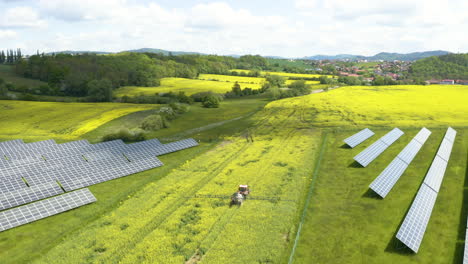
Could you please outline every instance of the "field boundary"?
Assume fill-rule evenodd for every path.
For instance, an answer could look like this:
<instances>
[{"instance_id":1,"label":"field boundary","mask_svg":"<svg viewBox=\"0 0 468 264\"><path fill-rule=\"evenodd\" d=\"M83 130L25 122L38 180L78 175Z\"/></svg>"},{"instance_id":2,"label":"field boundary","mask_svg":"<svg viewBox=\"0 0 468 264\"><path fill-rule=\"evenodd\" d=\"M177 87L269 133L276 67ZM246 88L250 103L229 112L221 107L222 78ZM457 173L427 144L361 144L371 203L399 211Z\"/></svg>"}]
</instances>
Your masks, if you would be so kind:
<instances>
[{"instance_id":1,"label":"field boundary","mask_svg":"<svg viewBox=\"0 0 468 264\"><path fill-rule=\"evenodd\" d=\"M321 161L322 161L325 150L328 137L328 132L324 132L324 136L323 137L319 155L316 160L315 165L314 171L312 177L311 183L309 189L304 205L297 231L293 247L292 248L288 263L288 264L292 264L293 262L294 257L295 253L299 240L302 229L303 224L309 203L312 196L314 184L318 174L320 167Z\"/></svg>"}]
</instances>

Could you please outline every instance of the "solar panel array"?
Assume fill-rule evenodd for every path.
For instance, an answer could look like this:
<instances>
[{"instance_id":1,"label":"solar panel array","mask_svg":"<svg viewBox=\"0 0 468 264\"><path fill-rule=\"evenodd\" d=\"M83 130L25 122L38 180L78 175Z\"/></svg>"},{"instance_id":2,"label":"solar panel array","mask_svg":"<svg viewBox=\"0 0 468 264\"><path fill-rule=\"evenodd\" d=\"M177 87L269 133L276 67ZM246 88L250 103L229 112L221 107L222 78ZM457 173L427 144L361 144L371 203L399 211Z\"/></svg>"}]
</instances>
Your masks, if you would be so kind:
<instances>
[{"instance_id":1,"label":"solar panel array","mask_svg":"<svg viewBox=\"0 0 468 264\"><path fill-rule=\"evenodd\" d=\"M435 203L445 172L452 149L456 134L456 131L449 127L442 142L442 143L420 188L417 195L396 236L396 237L413 251L417 254L421 243Z\"/></svg>"},{"instance_id":2,"label":"solar panel array","mask_svg":"<svg viewBox=\"0 0 468 264\"><path fill-rule=\"evenodd\" d=\"M416 136L412 140L382 172L370 185L369 187L384 199L405 171L414 158L428 138L431 133L428 129L422 128Z\"/></svg>"},{"instance_id":3,"label":"solar panel array","mask_svg":"<svg viewBox=\"0 0 468 264\"><path fill-rule=\"evenodd\" d=\"M96 199L88 189L82 189L80 190L68 193L58 196L22 206L5 211L0 212L0 232L6 230L22 225L48 217L57 214L82 206L96 201Z\"/></svg>"},{"instance_id":4,"label":"solar panel array","mask_svg":"<svg viewBox=\"0 0 468 264\"><path fill-rule=\"evenodd\" d=\"M87 186L140 172L164 165L157 156L199 145L192 138L166 144L162 144L159 140L154 139L131 144L126 144L120 140L93 144L86 141L76 141L57 145L54 141L42 141L38 143L18 144L16 149L11 147L3 149L1 153L5 154L9 159L0 164L0 210L9 208L33 201L49 197L58 194L61 190L57 189L59 182L66 191L70 191Z\"/></svg>"},{"instance_id":5,"label":"solar panel array","mask_svg":"<svg viewBox=\"0 0 468 264\"><path fill-rule=\"evenodd\" d=\"M375 134L374 132L367 128L364 129L350 137L346 138L344 141L346 144L352 148L360 144L366 140L371 137Z\"/></svg>"},{"instance_id":6,"label":"solar panel array","mask_svg":"<svg viewBox=\"0 0 468 264\"><path fill-rule=\"evenodd\" d=\"M371 145L356 156L354 158L355 162L356 161L364 167L365 167L369 164L375 159L400 137L405 133L398 128L394 128L393 130L389 132Z\"/></svg>"}]
</instances>

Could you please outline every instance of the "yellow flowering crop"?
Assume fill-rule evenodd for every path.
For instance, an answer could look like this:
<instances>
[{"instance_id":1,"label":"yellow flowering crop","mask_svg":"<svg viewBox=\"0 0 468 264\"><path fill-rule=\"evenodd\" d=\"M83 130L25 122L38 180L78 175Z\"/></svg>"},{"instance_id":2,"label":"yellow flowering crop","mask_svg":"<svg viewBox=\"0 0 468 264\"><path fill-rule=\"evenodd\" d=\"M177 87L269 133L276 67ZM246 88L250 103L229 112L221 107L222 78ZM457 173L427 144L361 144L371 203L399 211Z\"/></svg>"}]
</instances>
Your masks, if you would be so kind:
<instances>
[{"instance_id":1,"label":"yellow flowering crop","mask_svg":"<svg viewBox=\"0 0 468 264\"><path fill-rule=\"evenodd\" d=\"M105 123L117 118L134 112L151 109L155 107L154 105L119 104L113 103L67 103L45 102L11 101L0 101L0 138L8 139L9 138L13 139L18 138L36 140L53 139L60 139L73 140Z\"/></svg>"}]
</instances>

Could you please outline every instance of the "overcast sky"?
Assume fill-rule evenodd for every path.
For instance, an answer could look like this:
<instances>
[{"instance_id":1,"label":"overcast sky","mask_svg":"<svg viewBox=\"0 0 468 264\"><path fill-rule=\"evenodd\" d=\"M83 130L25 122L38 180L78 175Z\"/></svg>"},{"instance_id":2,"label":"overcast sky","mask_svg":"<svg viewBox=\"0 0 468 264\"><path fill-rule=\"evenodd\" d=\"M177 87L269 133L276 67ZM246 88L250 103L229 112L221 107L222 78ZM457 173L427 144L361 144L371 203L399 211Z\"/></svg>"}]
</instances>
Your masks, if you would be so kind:
<instances>
[{"instance_id":1,"label":"overcast sky","mask_svg":"<svg viewBox=\"0 0 468 264\"><path fill-rule=\"evenodd\" d=\"M349 54L372 55L382 51L403 53L439 49L454 52L468 52L468 0L456 0L439 1L431 0L265 0L231 0L219 1L197 0L0 0L0 49L21 48L24 53L33 53L37 50L45 52L67 50L119 51L146 47L180 51L194 51L216 54L253 54L300 57L318 54Z\"/></svg>"}]
</instances>

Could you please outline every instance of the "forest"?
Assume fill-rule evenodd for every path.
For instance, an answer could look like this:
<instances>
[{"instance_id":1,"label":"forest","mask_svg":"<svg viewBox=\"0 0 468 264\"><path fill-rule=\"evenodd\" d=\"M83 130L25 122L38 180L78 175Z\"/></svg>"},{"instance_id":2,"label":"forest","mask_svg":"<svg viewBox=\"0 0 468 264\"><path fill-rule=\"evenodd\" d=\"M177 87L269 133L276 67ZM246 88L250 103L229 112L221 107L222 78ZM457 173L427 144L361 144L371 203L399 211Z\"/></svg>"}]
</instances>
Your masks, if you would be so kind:
<instances>
[{"instance_id":1,"label":"forest","mask_svg":"<svg viewBox=\"0 0 468 264\"><path fill-rule=\"evenodd\" d=\"M451 54L440 56L435 56L423 59L417 61L412 64L409 70L409 77L413 79L457 79L468 80L468 53L463 54Z\"/></svg>"},{"instance_id":2,"label":"forest","mask_svg":"<svg viewBox=\"0 0 468 264\"><path fill-rule=\"evenodd\" d=\"M168 77L195 78L201 73L228 74L231 68L246 68L262 70L267 68L267 62L264 57L248 55L239 58L211 55L206 56L198 55L180 55L176 56L148 53L118 53L120 54L102 56L93 54L71 55L67 54L37 55L32 56L27 60L21 60L16 63L15 68L16 74L28 78L37 79L48 83L50 96L58 91L65 96L89 96L93 89L91 84L97 84L91 81L107 80L105 84L110 84L111 89L129 85L136 86L158 86L161 78Z\"/></svg>"}]
</instances>

